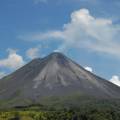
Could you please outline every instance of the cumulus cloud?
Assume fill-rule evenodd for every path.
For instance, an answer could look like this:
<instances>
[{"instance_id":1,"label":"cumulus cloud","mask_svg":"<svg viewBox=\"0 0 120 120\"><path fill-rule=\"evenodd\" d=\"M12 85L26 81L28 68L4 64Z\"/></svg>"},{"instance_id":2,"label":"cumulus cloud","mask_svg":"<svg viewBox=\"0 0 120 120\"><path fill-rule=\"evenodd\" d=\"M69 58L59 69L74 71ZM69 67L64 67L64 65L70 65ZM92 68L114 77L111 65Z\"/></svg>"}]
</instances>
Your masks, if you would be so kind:
<instances>
[{"instance_id":1,"label":"cumulus cloud","mask_svg":"<svg viewBox=\"0 0 120 120\"><path fill-rule=\"evenodd\" d=\"M6 77L6 73L4 72L0 72L0 79L4 77L5 75Z\"/></svg>"},{"instance_id":2,"label":"cumulus cloud","mask_svg":"<svg viewBox=\"0 0 120 120\"><path fill-rule=\"evenodd\" d=\"M90 72L93 72L93 69L90 67L85 67L85 71L86 70Z\"/></svg>"},{"instance_id":3,"label":"cumulus cloud","mask_svg":"<svg viewBox=\"0 0 120 120\"><path fill-rule=\"evenodd\" d=\"M33 48L31 48L26 51L26 54L28 58L33 59L39 57L39 48L37 47Z\"/></svg>"},{"instance_id":4,"label":"cumulus cloud","mask_svg":"<svg viewBox=\"0 0 120 120\"><path fill-rule=\"evenodd\" d=\"M4 59L0 59L0 67L11 69L16 69L22 66L23 64L24 66L25 61L24 63L23 57L18 54L17 55L17 51L12 49L8 49L8 53L9 53L7 58Z\"/></svg>"},{"instance_id":5,"label":"cumulus cloud","mask_svg":"<svg viewBox=\"0 0 120 120\"><path fill-rule=\"evenodd\" d=\"M62 41L58 49L60 51L64 51L65 49L74 48L78 48L76 49L82 48L86 48L87 50L97 52L110 54L116 56L120 56L120 40L119 42L120 36L120 25L116 24L118 25L113 24L111 19L102 18L98 18L91 15L88 9L79 9L81 10L74 11L71 15L71 20L69 23L65 24L64 25L62 30L54 30L43 33L36 34L20 37L23 39L37 40L42 41L46 40L46 42L50 40Z\"/></svg>"},{"instance_id":6,"label":"cumulus cloud","mask_svg":"<svg viewBox=\"0 0 120 120\"><path fill-rule=\"evenodd\" d=\"M120 87L120 80L119 76L115 75L111 77L113 78L110 79L110 83L111 82L116 85Z\"/></svg>"}]
</instances>

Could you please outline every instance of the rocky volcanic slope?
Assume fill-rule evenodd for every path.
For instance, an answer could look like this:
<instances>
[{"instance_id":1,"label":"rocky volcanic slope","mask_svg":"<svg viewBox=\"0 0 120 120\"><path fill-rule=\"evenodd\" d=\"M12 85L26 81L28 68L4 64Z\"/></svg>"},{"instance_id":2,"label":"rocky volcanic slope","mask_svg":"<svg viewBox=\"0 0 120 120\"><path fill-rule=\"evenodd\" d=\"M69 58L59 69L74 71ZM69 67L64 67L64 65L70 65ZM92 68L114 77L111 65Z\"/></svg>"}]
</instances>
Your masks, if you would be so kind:
<instances>
[{"instance_id":1,"label":"rocky volcanic slope","mask_svg":"<svg viewBox=\"0 0 120 120\"><path fill-rule=\"evenodd\" d=\"M82 96L90 96L99 99L115 99L120 98L120 88L106 80L103 79L87 71L79 65L74 62L70 59L60 53L53 53L48 56L42 59L36 59L32 61L8 76L7 76L0 80L0 102L1 100L0 106L4 104L5 105L9 105L17 106L34 103L39 103L41 102L43 98L47 98L50 96L57 96L62 98L62 96L68 96L78 94Z\"/></svg>"}]
</instances>

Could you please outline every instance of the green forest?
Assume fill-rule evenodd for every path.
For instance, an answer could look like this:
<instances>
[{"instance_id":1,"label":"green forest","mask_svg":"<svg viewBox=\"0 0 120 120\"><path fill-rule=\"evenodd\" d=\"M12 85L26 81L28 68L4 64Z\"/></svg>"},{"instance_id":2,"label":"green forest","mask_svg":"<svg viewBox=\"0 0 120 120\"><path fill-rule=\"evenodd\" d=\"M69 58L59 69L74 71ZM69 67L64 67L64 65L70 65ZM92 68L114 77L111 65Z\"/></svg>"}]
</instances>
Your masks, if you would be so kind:
<instances>
[{"instance_id":1,"label":"green forest","mask_svg":"<svg viewBox=\"0 0 120 120\"><path fill-rule=\"evenodd\" d=\"M93 103L88 105L84 105L80 107L56 108L58 107L47 107L38 105L34 105L26 107L20 108L14 108L5 110L1 110L0 113L0 120L120 120L120 104L114 103L106 103L102 102L104 103Z\"/></svg>"},{"instance_id":2,"label":"green forest","mask_svg":"<svg viewBox=\"0 0 120 120\"><path fill-rule=\"evenodd\" d=\"M100 111L96 109L93 110L87 111L82 112L84 111L81 111L68 110L62 111L34 111L12 111L0 112L0 120L120 120L120 110L119 112L117 111L110 110L108 109L109 110L104 110Z\"/></svg>"}]
</instances>

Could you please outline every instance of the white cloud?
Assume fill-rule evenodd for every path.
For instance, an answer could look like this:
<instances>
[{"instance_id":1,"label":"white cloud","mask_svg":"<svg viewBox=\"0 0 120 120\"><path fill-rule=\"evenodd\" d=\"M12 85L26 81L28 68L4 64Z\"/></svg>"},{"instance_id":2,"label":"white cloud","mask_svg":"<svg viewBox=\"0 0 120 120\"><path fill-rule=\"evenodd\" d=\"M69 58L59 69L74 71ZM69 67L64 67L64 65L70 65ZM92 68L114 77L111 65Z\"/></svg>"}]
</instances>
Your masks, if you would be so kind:
<instances>
[{"instance_id":1,"label":"white cloud","mask_svg":"<svg viewBox=\"0 0 120 120\"><path fill-rule=\"evenodd\" d=\"M26 54L28 58L33 59L39 57L39 48L37 47L33 48L31 48L26 51Z\"/></svg>"},{"instance_id":2,"label":"white cloud","mask_svg":"<svg viewBox=\"0 0 120 120\"><path fill-rule=\"evenodd\" d=\"M4 77L5 75L6 77L6 73L4 72L0 72L0 79Z\"/></svg>"},{"instance_id":3,"label":"white cloud","mask_svg":"<svg viewBox=\"0 0 120 120\"><path fill-rule=\"evenodd\" d=\"M112 22L112 20L104 18L97 18L91 15L88 9L79 9L81 10L74 11L71 15L71 20L69 23L65 24L64 25L62 30L57 30L49 31L44 33L36 34L28 36L23 36L20 38L34 40L38 40L42 41L46 40L46 43L49 39L50 40L62 41L63 44L60 45L58 49L58 50L63 51L66 49L73 48L78 48L76 49L82 48L86 48L87 50L96 52L105 53L120 57L120 40L119 42L120 36L120 25L114 25Z\"/></svg>"},{"instance_id":4,"label":"white cloud","mask_svg":"<svg viewBox=\"0 0 120 120\"><path fill-rule=\"evenodd\" d=\"M119 76L115 75L111 77L113 78L110 79L110 83L111 82L116 85L120 87L120 80Z\"/></svg>"},{"instance_id":5,"label":"white cloud","mask_svg":"<svg viewBox=\"0 0 120 120\"><path fill-rule=\"evenodd\" d=\"M42 3L47 3L47 0L33 0L35 4Z\"/></svg>"},{"instance_id":6,"label":"white cloud","mask_svg":"<svg viewBox=\"0 0 120 120\"><path fill-rule=\"evenodd\" d=\"M90 72L93 72L93 69L90 67L85 67L85 71L86 70Z\"/></svg>"},{"instance_id":7,"label":"white cloud","mask_svg":"<svg viewBox=\"0 0 120 120\"><path fill-rule=\"evenodd\" d=\"M0 67L2 67L10 69L16 69L22 66L23 64L24 66L25 61L24 63L23 57L16 53L16 50L8 49L9 54L7 58L3 59L0 60Z\"/></svg>"}]
</instances>

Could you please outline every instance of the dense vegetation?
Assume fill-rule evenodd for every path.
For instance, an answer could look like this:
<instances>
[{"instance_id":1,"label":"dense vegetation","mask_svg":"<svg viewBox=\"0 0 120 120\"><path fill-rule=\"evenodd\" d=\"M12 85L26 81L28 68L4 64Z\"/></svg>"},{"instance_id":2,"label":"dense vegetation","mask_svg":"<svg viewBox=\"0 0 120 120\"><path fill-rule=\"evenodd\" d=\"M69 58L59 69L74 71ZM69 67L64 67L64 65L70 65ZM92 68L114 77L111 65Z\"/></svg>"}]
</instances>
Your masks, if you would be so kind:
<instances>
[{"instance_id":1,"label":"dense vegetation","mask_svg":"<svg viewBox=\"0 0 120 120\"><path fill-rule=\"evenodd\" d=\"M64 108L48 107L37 105L27 107L19 108L15 108L7 110L1 110L0 113L0 120L120 120L120 106L119 102L112 103L112 102L103 102L99 103L94 103L78 106L80 107L69 107Z\"/></svg>"},{"instance_id":2,"label":"dense vegetation","mask_svg":"<svg viewBox=\"0 0 120 120\"><path fill-rule=\"evenodd\" d=\"M76 112L72 110L66 111L67 110L63 111L45 111L47 112L43 111L12 111L4 112L0 112L0 120L120 120L120 112L111 110L104 110L100 111L96 109L88 111L78 111L80 112L76 111Z\"/></svg>"}]
</instances>

